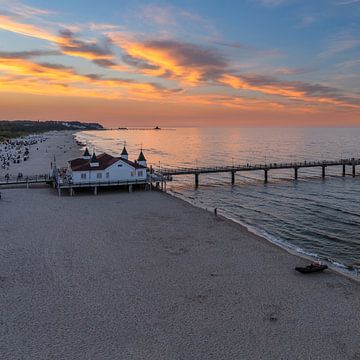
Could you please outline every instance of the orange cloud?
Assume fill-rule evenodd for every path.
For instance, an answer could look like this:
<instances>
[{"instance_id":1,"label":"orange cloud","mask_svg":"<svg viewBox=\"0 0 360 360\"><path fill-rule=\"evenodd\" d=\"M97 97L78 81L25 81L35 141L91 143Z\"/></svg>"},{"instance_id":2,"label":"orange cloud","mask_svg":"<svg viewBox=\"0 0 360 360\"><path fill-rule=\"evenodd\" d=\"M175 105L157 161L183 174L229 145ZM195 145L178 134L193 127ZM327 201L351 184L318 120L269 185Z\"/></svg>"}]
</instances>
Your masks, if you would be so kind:
<instances>
[{"instance_id":1,"label":"orange cloud","mask_svg":"<svg viewBox=\"0 0 360 360\"><path fill-rule=\"evenodd\" d=\"M18 34L52 42L58 45L63 54L80 57L90 60L99 61L109 61L115 57L109 47L109 40L105 38L102 43L92 40L85 41L77 39L72 31L68 29L64 29L59 32L59 35L55 35L51 32L43 28L29 24L14 21L11 17L0 14L0 29L6 30ZM114 62L112 62L112 68L114 69L123 71L126 68L120 66ZM101 66L103 64L97 63Z\"/></svg>"},{"instance_id":2,"label":"orange cloud","mask_svg":"<svg viewBox=\"0 0 360 360\"><path fill-rule=\"evenodd\" d=\"M152 76L160 76L178 80L184 84L194 86L208 79L212 75L224 70L227 65L225 60L214 50L202 47L194 44L172 40L163 40L139 41L132 39L130 40L116 33L109 34L112 41L126 52L127 56L131 60L130 65L134 65L139 64L138 69L145 74ZM125 56L124 61L127 61Z\"/></svg>"},{"instance_id":3,"label":"orange cloud","mask_svg":"<svg viewBox=\"0 0 360 360\"><path fill-rule=\"evenodd\" d=\"M51 87L50 94L62 94L75 95L78 90L81 97L85 94L102 98L118 98L151 99L160 99L174 92L158 84L147 82L139 82L131 79L109 78L94 74L89 74L85 75L79 74L72 68L54 64L44 63L40 64L31 61L28 59L7 56L0 58L0 71L11 76L7 78L4 76L1 85L1 91L14 91L16 88L24 90L30 93L43 93L47 94ZM43 90L43 92L39 88L39 84ZM10 78L14 80L10 82Z\"/></svg>"},{"instance_id":4,"label":"orange cloud","mask_svg":"<svg viewBox=\"0 0 360 360\"><path fill-rule=\"evenodd\" d=\"M295 89L290 86L285 87L281 87L274 85L263 85L261 86L253 85L244 79L240 76L236 76L232 75L224 74L218 81L229 86L236 89L250 90L272 95L278 95L295 98L303 97L306 93Z\"/></svg>"},{"instance_id":5,"label":"orange cloud","mask_svg":"<svg viewBox=\"0 0 360 360\"><path fill-rule=\"evenodd\" d=\"M6 30L12 32L26 36L32 37L53 42L56 42L57 37L48 31L44 29L30 24L20 23L13 20L9 16L1 15L0 13L0 29Z\"/></svg>"},{"instance_id":6,"label":"orange cloud","mask_svg":"<svg viewBox=\"0 0 360 360\"><path fill-rule=\"evenodd\" d=\"M338 99L336 95L332 96L325 96L321 93L328 94L333 92L337 89L332 89L319 85L312 85L299 82L283 82L264 77L233 75L225 74L220 77L218 81L235 89L249 90L269 95L275 95L291 99L318 104L326 104L335 105L352 108L360 108L359 104L346 100Z\"/></svg>"}]
</instances>

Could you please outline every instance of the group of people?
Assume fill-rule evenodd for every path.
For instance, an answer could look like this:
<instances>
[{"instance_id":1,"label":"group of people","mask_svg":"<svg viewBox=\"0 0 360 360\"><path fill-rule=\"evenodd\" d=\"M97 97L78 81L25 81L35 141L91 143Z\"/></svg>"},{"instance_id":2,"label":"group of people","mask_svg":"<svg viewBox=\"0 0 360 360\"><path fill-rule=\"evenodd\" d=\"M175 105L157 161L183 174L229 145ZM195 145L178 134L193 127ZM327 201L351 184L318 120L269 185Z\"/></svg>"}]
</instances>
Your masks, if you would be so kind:
<instances>
[{"instance_id":1,"label":"group of people","mask_svg":"<svg viewBox=\"0 0 360 360\"><path fill-rule=\"evenodd\" d=\"M30 156L30 151L31 147L35 146L47 140L46 136L40 135L30 135L28 136L22 137L14 139L10 139L0 144L0 169L9 171L11 169L11 165L18 164L23 161L27 161ZM8 177L11 175L7 172L6 177Z\"/></svg>"}]
</instances>

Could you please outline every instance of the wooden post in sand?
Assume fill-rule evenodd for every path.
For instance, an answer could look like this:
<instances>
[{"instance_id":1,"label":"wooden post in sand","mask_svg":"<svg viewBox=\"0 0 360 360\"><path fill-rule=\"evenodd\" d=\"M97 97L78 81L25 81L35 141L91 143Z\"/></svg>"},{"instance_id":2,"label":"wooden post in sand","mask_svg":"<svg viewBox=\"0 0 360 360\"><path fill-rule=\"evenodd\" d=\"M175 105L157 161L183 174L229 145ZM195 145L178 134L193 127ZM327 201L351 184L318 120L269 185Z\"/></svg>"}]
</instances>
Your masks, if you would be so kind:
<instances>
[{"instance_id":1,"label":"wooden post in sand","mask_svg":"<svg viewBox=\"0 0 360 360\"><path fill-rule=\"evenodd\" d=\"M356 166L353 162L352 169L352 176L355 177L356 175Z\"/></svg>"},{"instance_id":2,"label":"wooden post in sand","mask_svg":"<svg viewBox=\"0 0 360 360\"><path fill-rule=\"evenodd\" d=\"M95 186L94 189L94 195L97 195L97 186Z\"/></svg>"},{"instance_id":3,"label":"wooden post in sand","mask_svg":"<svg viewBox=\"0 0 360 360\"><path fill-rule=\"evenodd\" d=\"M342 176L345 177L346 173L346 166L344 163L342 166Z\"/></svg>"},{"instance_id":4,"label":"wooden post in sand","mask_svg":"<svg viewBox=\"0 0 360 360\"><path fill-rule=\"evenodd\" d=\"M294 170L294 179L297 180L298 178L298 167L295 167Z\"/></svg>"},{"instance_id":5,"label":"wooden post in sand","mask_svg":"<svg viewBox=\"0 0 360 360\"><path fill-rule=\"evenodd\" d=\"M199 174L197 173L195 173L195 187L198 188L199 184Z\"/></svg>"},{"instance_id":6,"label":"wooden post in sand","mask_svg":"<svg viewBox=\"0 0 360 360\"><path fill-rule=\"evenodd\" d=\"M326 170L326 166L324 165L322 165L322 178L325 178L326 173L325 168Z\"/></svg>"},{"instance_id":7,"label":"wooden post in sand","mask_svg":"<svg viewBox=\"0 0 360 360\"><path fill-rule=\"evenodd\" d=\"M58 188L58 196L61 197L61 189L59 185Z\"/></svg>"},{"instance_id":8,"label":"wooden post in sand","mask_svg":"<svg viewBox=\"0 0 360 360\"><path fill-rule=\"evenodd\" d=\"M232 171L231 174L231 184L234 185L235 183L235 171Z\"/></svg>"},{"instance_id":9,"label":"wooden post in sand","mask_svg":"<svg viewBox=\"0 0 360 360\"><path fill-rule=\"evenodd\" d=\"M264 183L267 183L268 181L268 169L265 169L264 172Z\"/></svg>"},{"instance_id":10,"label":"wooden post in sand","mask_svg":"<svg viewBox=\"0 0 360 360\"><path fill-rule=\"evenodd\" d=\"M129 187L129 193L133 192L132 191L132 184L130 184Z\"/></svg>"}]
</instances>

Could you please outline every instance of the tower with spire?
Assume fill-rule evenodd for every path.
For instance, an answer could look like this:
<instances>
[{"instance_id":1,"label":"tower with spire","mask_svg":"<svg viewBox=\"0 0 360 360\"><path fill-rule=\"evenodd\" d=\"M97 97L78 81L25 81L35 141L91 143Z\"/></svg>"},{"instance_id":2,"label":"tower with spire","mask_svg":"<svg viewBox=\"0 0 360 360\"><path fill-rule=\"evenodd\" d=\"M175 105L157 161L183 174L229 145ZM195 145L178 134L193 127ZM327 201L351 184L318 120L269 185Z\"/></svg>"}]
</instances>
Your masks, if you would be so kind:
<instances>
[{"instance_id":1,"label":"tower with spire","mask_svg":"<svg viewBox=\"0 0 360 360\"><path fill-rule=\"evenodd\" d=\"M143 166L146 167L147 167L147 162L145 156L144 156L142 148L141 149L138 159L137 158L137 162L138 164Z\"/></svg>"},{"instance_id":2,"label":"tower with spire","mask_svg":"<svg viewBox=\"0 0 360 360\"><path fill-rule=\"evenodd\" d=\"M99 166L99 162L96 156L95 151L94 151L93 155L92 155L90 163L90 167L97 167Z\"/></svg>"},{"instance_id":3,"label":"tower with spire","mask_svg":"<svg viewBox=\"0 0 360 360\"><path fill-rule=\"evenodd\" d=\"M82 157L84 160L90 160L91 156L87 147L86 146L84 153Z\"/></svg>"},{"instance_id":4,"label":"tower with spire","mask_svg":"<svg viewBox=\"0 0 360 360\"><path fill-rule=\"evenodd\" d=\"M126 146L124 145L123 149L120 156L122 158L128 160L128 153L126 149Z\"/></svg>"}]
</instances>

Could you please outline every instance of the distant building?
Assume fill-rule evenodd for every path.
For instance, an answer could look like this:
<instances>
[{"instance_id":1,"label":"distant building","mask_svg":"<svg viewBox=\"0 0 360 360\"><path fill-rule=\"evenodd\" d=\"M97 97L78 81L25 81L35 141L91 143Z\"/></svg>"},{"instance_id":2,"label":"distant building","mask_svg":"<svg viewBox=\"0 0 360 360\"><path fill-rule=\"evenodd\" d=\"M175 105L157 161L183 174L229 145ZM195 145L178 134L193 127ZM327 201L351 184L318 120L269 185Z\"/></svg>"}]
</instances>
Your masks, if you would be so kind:
<instances>
[{"instance_id":1,"label":"distant building","mask_svg":"<svg viewBox=\"0 0 360 360\"><path fill-rule=\"evenodd\" d=\"M98 182L122 182L145 181L147 178L147 163L142 149L137 160L135 162L128 160L128 154L126 148L124 147L120 156L121 157L114 157L108 154L104 153L96 156L95 151L91 157L87 147L82 157L69 161L69 164L67 174L71 183L76 184Z\"/></svg>"}]
</instances>

